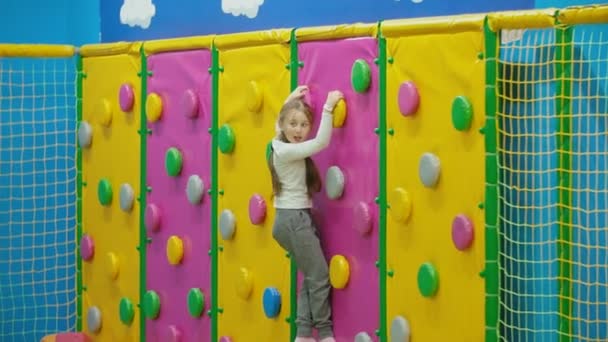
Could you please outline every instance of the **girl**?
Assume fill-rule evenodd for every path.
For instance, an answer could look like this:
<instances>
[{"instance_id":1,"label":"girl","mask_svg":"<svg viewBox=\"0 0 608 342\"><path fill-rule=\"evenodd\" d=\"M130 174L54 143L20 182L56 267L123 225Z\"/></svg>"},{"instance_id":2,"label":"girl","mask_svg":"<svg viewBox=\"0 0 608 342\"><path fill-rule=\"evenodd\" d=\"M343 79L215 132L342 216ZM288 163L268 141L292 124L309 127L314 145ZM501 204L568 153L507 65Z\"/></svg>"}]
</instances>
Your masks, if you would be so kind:
<instances>
[{"instance_id":1,"label":"girl","mask_svg":"<svg viewBox=\"0 0 608 342\"><path fill-rule=\"evenodd\" d=\"M270 157L268 161L271 174L276 212L273 230L273 238L293 257L298 268L305 276L298 296L297 311L297 342L315 341L312 337L312 327L316 328L321 342L335 342L333 335L333 326L329 298L330 290L328 266L321 247L316 228L311 217L312 194L321 190L321 177L311 157L329 145L332 131L333 111L336 104L344 96L338 91L332 91L328 93L317 133L313 139L306 140L312 126L312 110L302 99L308 90L307 86L300 86L292 92L281 109L277 123L277 135L272 141Z\"/></svg>"}]
</instances>

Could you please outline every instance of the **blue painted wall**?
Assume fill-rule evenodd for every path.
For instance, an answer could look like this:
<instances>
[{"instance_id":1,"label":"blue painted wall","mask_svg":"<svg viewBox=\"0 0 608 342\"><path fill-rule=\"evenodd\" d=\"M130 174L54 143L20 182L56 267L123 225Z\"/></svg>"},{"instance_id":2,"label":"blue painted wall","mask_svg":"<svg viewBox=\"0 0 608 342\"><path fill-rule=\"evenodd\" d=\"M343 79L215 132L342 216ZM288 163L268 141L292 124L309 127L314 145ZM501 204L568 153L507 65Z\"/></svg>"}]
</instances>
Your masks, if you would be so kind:
<instances>
[{"instance_id":1,"label":"blue painted wall","mask_svg":"<svg viewBox=\"0 0 608 342\"><path fill-rule=\"evenodd\" d=\"M296 27L361 22L373 22L383 19L405 18L507 10L554 7L599 3L591 0L522 0L502 1L466 0L455 2L439 0L424 0L420 3L415 3L410 0L315 0L299 3L295 6L293 2L274 0L265 0L254 19L222 12L221 0L182 0L178 4L166 1L150 0L139 0L144 2L153 1L155 13L151 20L151 25L146 29L137 26L131 27L120 22L120 10L124 0L89 0L85 1L69 0L3 0L0 9L0 43L55 43L81 45L87 43L164 38L269 29L275 27Z\"/></svg>"},{"instance_id":2,"label":"blue painted wall","mask_svg":"<svg viewBox=\"0 0 608 342\"><path fill-rule=\"evenodd\" d=\"M121 8L124 0L106 0L101 3L101 38L103 42L109 42L125 40L143 40L260 30L275 28L284 28L325 25L359 22L374 22L385 19L421 17L535 8L560 7L598 3L590 0L522 0L500 1L472 0L451 1L437 0L338 0L331 1L323 0L312 0L295 3L291 1L269 0L263 1L254 17L250 18L244 15L235 16L222 9L222 0L182 0L177 4L173 2L153 0L129 0L130 3L146 4L148 10L153 7L153 11L135 11L141 16L150 18L150 24L144 28L137 25L131 26L121 22ZM245 3L253 1L241 0L230 0L231 3ZM153 12L153 16L145 15Z\"/></svg>"},{"instance_id":3,"label":"blue painted wall","mask_svg":"<svg viewBox=\"0 0 608 342\"><path fill-rule=\"evenodd\" d=\"M48 43L81 45L87 43L99 42L100 22L99 0L54 0L50 1L40 0L1 0L0 5L0 43Z\"/></svg>"},{"instance_id":4,"label":"blue painted wall","mask_svg":"<svg viewBox=\"0 0 608 342\"><path fill-rule=\"evenodd\" d=\"M420 3L414 3L410 0L313 0L305 1L267 0L260 6L256 17L251 19L244 16L235 17L222 11L221 0L182 0L178 2L154 0L155 14L152 18L150 26L146 29L136 26L131 27L120 23L120 10L124 0L103 0L101 8L101 25L102 41L107 42L126 40L138 40L225 33L281 28L338 24L358 22L375 22L382 19L404 18L519 9L529 9L534 7L534 0L489 1L485 0L463 0L457 1L435 0L424 0Z\"/></svg>"},{"instance_id":5,"label":"blue painted wall","mask_svg":"<svg viewBox=\"0 0 608 342\"><path fill-rule=\"evenodd\" d=\"M562 8L570 6L581 5L586 5L602 3L603 1L598 0L592 1L594 0L535 0L535 8Z\"/></svg>"}]
</instances>

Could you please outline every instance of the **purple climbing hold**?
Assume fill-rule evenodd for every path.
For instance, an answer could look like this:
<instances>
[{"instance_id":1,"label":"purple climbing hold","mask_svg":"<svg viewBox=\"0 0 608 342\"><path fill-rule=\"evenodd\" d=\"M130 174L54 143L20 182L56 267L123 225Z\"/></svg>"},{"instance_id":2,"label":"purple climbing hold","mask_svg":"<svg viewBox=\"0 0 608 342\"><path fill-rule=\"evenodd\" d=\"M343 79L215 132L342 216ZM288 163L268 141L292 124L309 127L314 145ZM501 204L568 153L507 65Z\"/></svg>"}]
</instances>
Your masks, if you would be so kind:
<instances>
[{"instance_id":1,"label":"purple climbing hold","mask_svg":"<svg viewBox=\"0 0 608 342\"><path fill-rule=\"evenodd\" d=\"M470 247L474 237L474 229L472 221L464 214L459 214L453 219L452 226L452 239L454 244L457 249L463 251Z\"/></svg>"},{"instance_id":2,"label":"purple climbing hold","mask_svg":"<svg viewBox=\"0 0 608 342\"><path fill-rule=\"evenodd\" d=\"M251 223L255 225L260 224L264 221L266 214L266 204L263 197L259 194L255 194L250 198L249 205L249 216Z\"/></svg>"},{"instance_id":3,"label":"purple climbing hold","mask_svg":"<svg viewBox=\"0 0 608 342\"><path fill-rule=\"evenodd\" d=\"M400 111L404 116L408 116L413 115L417 111L419 104L419 95L418 90L414 83L410 81L408 81L401 84L398 95L398 102Z\"/></svg>"},{"instance_id":4,"label":"purple climbing hold","mask_svg":"<svg viewBox=\"0 0 608 342\"><path fill-rule=\"evenodd\" d=\"M127 83L121 85L119 93L119 102L121 109L123 112L127 112L131 111L132 108L134 103L134 93L133 89L131 85Z\"/></svg>"}]
</instances>

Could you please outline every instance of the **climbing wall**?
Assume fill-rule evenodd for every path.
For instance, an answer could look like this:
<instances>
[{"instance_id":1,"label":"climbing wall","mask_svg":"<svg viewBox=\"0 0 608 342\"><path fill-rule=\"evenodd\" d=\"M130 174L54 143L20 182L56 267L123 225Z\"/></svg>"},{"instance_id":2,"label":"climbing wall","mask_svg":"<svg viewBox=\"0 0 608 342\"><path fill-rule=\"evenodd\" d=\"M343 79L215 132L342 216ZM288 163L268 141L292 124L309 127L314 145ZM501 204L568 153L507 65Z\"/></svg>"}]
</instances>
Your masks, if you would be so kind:
<instances>
[{"instance_id":1,"label":"climbing wall","mask_svg":"<svg viewBox=\"0 0 608 342\"><path fill-rule=\"evenodd\" d=\"M211 263L209 253L210 247L211 199L207 192L211 179L211 136L208 130L211 125L211 77L207 70L210 66L211 55L209 50L154 54L148 58L148 69L151 73L148 82L146 112L150 133L147 146L147 184L151 189L148 195L145 213L145 225L149 241L147 253L146 292L143 299L146 327L147 341L205 341L210 339L210 319L206 312L211 301Z\"/></svg>"},{"instance_id":2,"label":"climbing wall","mask_svg":"<svg viewBox=\"0 0 608 342\"><path fill-rule=\"evenodd\" d=\"M375 264L378 254L377 205L373 202L378 193L378 136L374 131L378 124L378 70L374 62L377 52L377 43L374 38L300 43L298 47L299 59L303 64L298 77L299 83L310 86L310 102L315 112L315 122L310 134L315 135L328 91L336 89L342 91L344 98L335 108L332 139L329 147L313 157L323 179L323 190L314 197L314 217L321 235L322 244L330 267L331 299L335 335L338 341L369 341L376 340L375 331L378 327L379 312L378 297L378 273Z\"/></svg>"},{"instance_id":3,"label":"climbing wall","mask_svg":"<svg viewBox=\"0 0 608 342\"><path fill-rule=\"evenodd\" d=\"M138 75L140 64L140 56L136 53L83 58L83 72L87 75L83 80L83 118L78 131L79 144L82 149L83 193L82 237L80 245L83 262L83 329L100 341L139 341L140 331L138 310L140 278L139 254L137 248L139 244L139 203L135 200L140 194L140 137L138 133L140 122L140 82Z\"/></svg>"},{"instance_id":4,"label":"climbing wall","mask_svg":"<svg viewBox=\"0 0 608 342\"><path fill-rule=\"evenodd\" d=\"M289 47L282 45L266 45L256 47L220 49L219 62L223 70L219 75L219 105L218 162L219 186L218 207L219 225L218 244L219 248L218 267L218 305L221 310L218 319L219 337L226 341L272 341L285 341L289 340L290 328L286 320L290 312L290 260L272 237L272 228L274 216L271 181L265 158L266 145L274 135L274 125L283 102L289 92L289 72L284 66L289 63ZM217 42L221 47L221 38Z\"/></svg>"},{"instance_id":5,"label":"climbing wall","mask_svg":"<svg viewBox=\"0 0 608 342\"><path fill-rule=\"evenodd\" d=\"M459 340L482 341L484 334L484 281L480 274L484 264L484 233L483 210L478 206L484 201L484 138L480 131L484 121L484 61L479 54L483 51L482 33L440 34L387 39L387 56L392 58L387 70L387 178L388 211L387 226L387 320L392 340L402 341L403 336L411 335L417 341L445 341L457 336Z\"/></svg>"}]
</instances>

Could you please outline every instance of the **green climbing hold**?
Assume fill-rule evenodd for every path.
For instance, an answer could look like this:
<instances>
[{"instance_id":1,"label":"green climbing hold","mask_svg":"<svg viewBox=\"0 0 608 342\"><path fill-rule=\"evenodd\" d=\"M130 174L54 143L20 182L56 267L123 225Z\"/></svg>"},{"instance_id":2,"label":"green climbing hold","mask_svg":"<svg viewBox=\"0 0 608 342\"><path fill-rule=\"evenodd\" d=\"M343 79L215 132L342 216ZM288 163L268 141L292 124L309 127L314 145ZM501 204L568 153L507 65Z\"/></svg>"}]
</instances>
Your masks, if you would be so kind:
<instances>
[{"instance_id":1,"label":"green climbing hold","mask_svg":"<svg viewBox=\"0 0 608 342\"><path fill-rule=\"evenodd\" d=\"M354 63L352 67L351 74L351 83L353 88L356 92L361 93L366 92L370 84L371 76L371 70L369 64L365 60L361 59L357 59Z\"/></svg>"},{"instance_id":2,"label":"green climbing hold","mask_svg":"<svg viewBox=\"0 0 608 342\"><path fill-rule=\"evenodd\" d=\"M419 291L425 297L433 297L438 289L439 283L439 276L437 271L433 265L428 262L426 262L421 265L419 269L417 278Z\"/></svg>"},{"instance_id":3,"label":"green climbing hold","mask_svg":"<svg viewBox=\"0 0 608 342\"><path fill-rule=\"evenodd\" d=\"M192 317L200 317L204 310L205 302L204 295L199 288L191 288L188 294L188 311Z\"/></svg>"},{"instance_id":4,"label":"green climbing hold","mask_svg":"<svg viewBox=\"0 0 608 342\"><path fill-rule=\"evenodd\" d=\"M225 154L232 152L235 144L235 137L234 133L232 129L228 124L224 124L219 130L219 141L218 143L220 151Z\"/></svg>"},{"instance_id":5,"label":"green climbing hold","mask_svg":"<svg viewBox=\"0 0 608 342\"><path fill-rule=\"evenodd\" d=\"M458 96L453 100L452 107L452 123L455 129L459 131L464 131L468 130L471 124L473 117L473 108L471 102L464 96Z\"/></svg>"},{"instance_id":6,"label":"green climbing hold","mask_svg":"<svg viewBox=\"0 0 608 342\"><path fill-rule=\"evenodd\" d=\"M144 313L147 319L156 319L160 311L160 298L155 291L147 291L144 296L143 305Z\"/></svg>"},{"instance_id":7,"label":"green climbing hold","mask_svg":"<svg viewBox=\"0 0 608 342\"><path fill-rule=\"evenodd\" d=\"M182 167L183 160L181 152L175 147L172 147L167 150L165 158L165 165L166 171L169 176L174 177L180 174Z\"/></svg>"},{"instance_id":8,"label":"green climbing hold","mask_svg":"<svg viewBox=\"0 0 608 342\"><path fill-rule=\"evenodd\" d=\"M119 316L122 323L126 325L130 325L134 317L134 307L131 301L127 298L123 297L120 301L119 310Z\"/></svg>"},{"instance_id":9,"label":"green climbing hold","mask_svg":"<svg viewBox=\"0 0 608 342\"><path fill-rule=\"evenodd\" d=\"M104 178L99 181L98 188L98 198L100 203L105 206L109 205L111 203L113 195L111 185L109 180L105 178Z\"/></svg>"}]
</instances>

